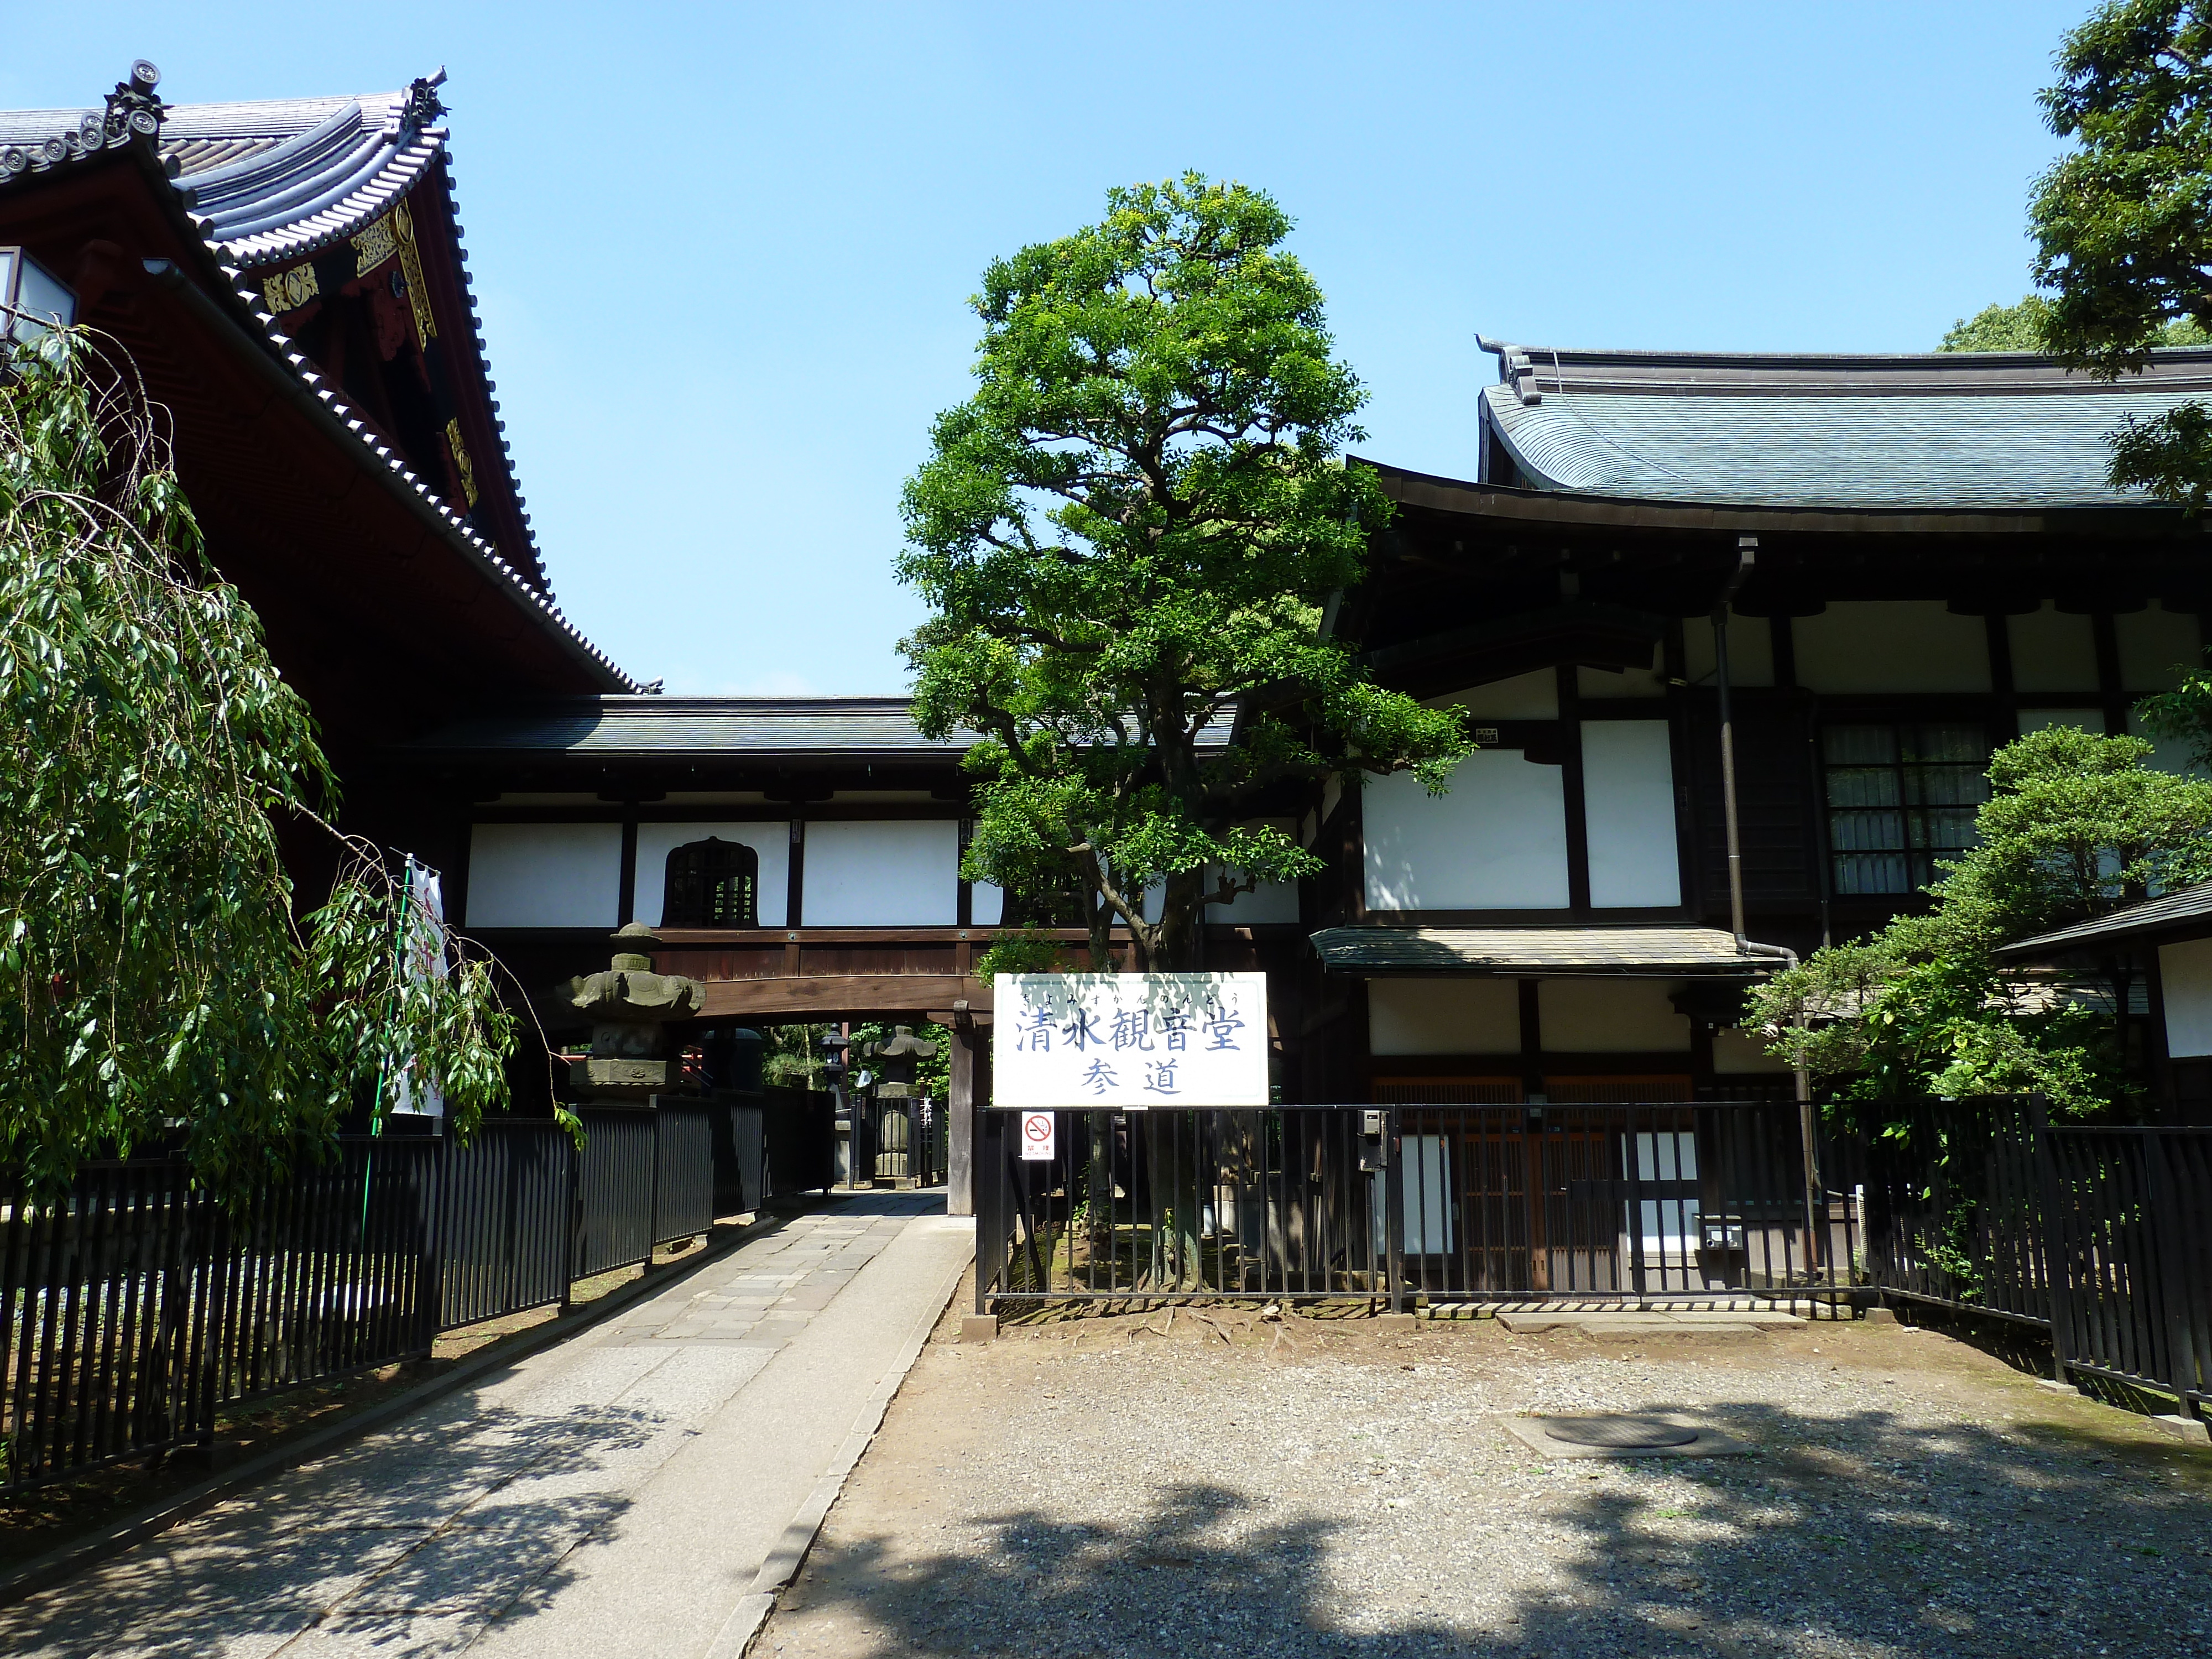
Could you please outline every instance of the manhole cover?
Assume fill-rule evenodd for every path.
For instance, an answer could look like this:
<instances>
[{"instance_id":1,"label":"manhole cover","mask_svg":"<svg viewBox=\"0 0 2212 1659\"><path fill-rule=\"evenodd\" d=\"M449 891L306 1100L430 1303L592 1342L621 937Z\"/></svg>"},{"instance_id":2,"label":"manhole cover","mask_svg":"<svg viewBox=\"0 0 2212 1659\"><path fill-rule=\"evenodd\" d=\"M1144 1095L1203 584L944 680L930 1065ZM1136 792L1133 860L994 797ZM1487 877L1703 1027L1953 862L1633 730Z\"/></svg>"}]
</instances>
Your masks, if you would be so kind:
<instances>
[{"instance_id":1,"label":"manhole cover","mask_svg":"<svg viewBox=\"0 0 2212 1659\"><path fill-rule=\"evenodd\" d=\"M1573 1444L1600 1448L1629 1449L1686 1445L1698 1438L1698 1431L1647 1417L1608 1416L1546 1419L1541 1426L1547 1437Z\"/></svg>"}]
</instances>

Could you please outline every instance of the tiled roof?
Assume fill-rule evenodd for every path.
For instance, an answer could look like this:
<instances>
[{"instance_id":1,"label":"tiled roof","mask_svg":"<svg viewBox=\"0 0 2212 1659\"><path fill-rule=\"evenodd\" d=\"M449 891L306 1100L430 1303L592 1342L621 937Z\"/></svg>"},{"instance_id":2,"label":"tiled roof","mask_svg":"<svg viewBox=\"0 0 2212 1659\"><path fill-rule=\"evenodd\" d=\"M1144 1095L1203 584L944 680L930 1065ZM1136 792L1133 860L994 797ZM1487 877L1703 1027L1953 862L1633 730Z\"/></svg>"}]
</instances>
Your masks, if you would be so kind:
<instances>
[{"instance_id":1,"label":"tiled roof","mask_svg":"<svg viewBox=\"0 0 2212 1659\"><path fill-rule=\"evenodd\" d=\"M341 99L171 106L163 120L161 153L177 159L177 187L228 258L245 266L295 260L357 233L387 211L431 169L446 144L445 128L408 123L409 94L392 93Z\"/></svg>"},{"instance_id":2,"label":"tiled roof","mask_svg":"<svg viewBox=\"0 0 2212 1659\"><path fill-rule=\"evenodd\" d=\"M1413 928L1349 926L1322 930L1310 936L1326 969L1355 974L1440 973L1494 976L1583 975L1633 976L1743 975L1771 971L1781 964L1776 957L1741 957L1729 932L1699 927L1481 928Z\"/></svg>"},{"instance_id":3,"label":"tiled roof","mask_svg":"<svg viewBox=\"0 0 2212 1659\"><path fill-rule=\"evenodd\" d=\"M777 698L612 696L547 700L461 720L419 739L412 748L439 752L566 754L581 757L898 755L919 758L957 757L976 739L963 731L940 743L927 738L915 726L908 701L902 697Z\"/></svg>"},{"instance_id":4,"label":"tiled roof","mask_svg":"<svg viewBox=\"0 0 2212 1659\"><path fill-rule=\"evenodd\" d=\"M2212 933L2212 883L2205 883L2124 908L2104 916L2026 939L2002 948L1996 954L2009 960L2031 962L2047 959L2078 949L2116 941L2119 939L2204 923L2203 932Z\"/></svg>"},{"instance_id":5,"label":"tiled roof","mask_svg":"<svg viewBox=\"0 0 2212 1659\"><path fill-rule=\"evenodd\" d=\"M232 301L231 319L256 336L354 438L434 509L473 562L499 579L617 684L642 689L566 618L538 572L509 561L416 474L278 329L264 295L242 267L290 259L357 231L389 209L442 155L447 131L428 123L441 111L435 92L444 71L397 93L192 106L164 104L154 94L159 70L142 59L100 109L0 112L0 186L137 144L152 144L176 192L177 207L206 246L210 270ZM481 327L469 295L471 348L481 353ZM501 433L501 461L513 471ZM533 545L527 559L542 568Z\"/></svg>"},{"instance_id":6,"label":"tiled roof","mask_svg":"<svg viewBox=\"0 0 2212 1659\"><path fill-rule=\"evenodd\" d=\"M942 741L926 737L915 724L908 699L894 696L750 697L648 696L572 696L542 700L464 719L414 742L412 749L439 753L562 754L591 758L639 757L772 758L784 756L957 758L979 739L979 733L961 728ZM1233 723L1224 718L1200 735L1202 749L1225 745Z\"/></svg>"},{"instance_id":7,"label":"tiled roof","mask_svg":"<svg viewBox=\"0 0 2212 1659\"><path fill-rule=\"evenodd\" d=\"M2160 350L2146 374L2105 383L2029 354L1932 354L1884 356L1765 356L1553 349L1482 340L1500 358L1501 382L1482 389L1484 417L1534 489L1610 497L1718 504L1914 510L2146 506L2148 497L2108 485L2106 436L2130 415L2142 418L2212 393L2212 348Z\"/></svg>"}]
</instances>

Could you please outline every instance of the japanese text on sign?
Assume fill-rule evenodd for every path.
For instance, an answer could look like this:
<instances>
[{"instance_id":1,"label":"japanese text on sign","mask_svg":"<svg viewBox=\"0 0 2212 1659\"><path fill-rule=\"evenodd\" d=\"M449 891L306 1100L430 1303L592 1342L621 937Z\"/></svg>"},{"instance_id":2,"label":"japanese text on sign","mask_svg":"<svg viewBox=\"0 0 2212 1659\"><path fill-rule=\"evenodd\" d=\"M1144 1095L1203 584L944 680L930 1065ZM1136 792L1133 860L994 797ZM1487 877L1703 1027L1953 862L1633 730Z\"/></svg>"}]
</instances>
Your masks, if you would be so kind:
<instances>
[{"instance_id":1,"label":"japanese text on sign","mask_svg":"<svg viewBox=\"0 0 2212 1659\"><path fill-rule=\"evenodd\" d=\"M1262 1106L1268 1103L1266 980L1262 974L1000 975L994 987L993 1103L1002 1108L1110 1108Z\"/></svg>"},{"instance_id":2,"label":"japanese text on sign","mask_svg":"<svg viewBox=\"0 0 2212 1659\"><path fill-rule=\"evenodd\" d=\"M1054 1157L1056 1139L1056 1118L1051 1111L1024 1112L1021 1121L1021 1156L1024 1160L1048 1161Z\"/></svg>"}]
</instances>

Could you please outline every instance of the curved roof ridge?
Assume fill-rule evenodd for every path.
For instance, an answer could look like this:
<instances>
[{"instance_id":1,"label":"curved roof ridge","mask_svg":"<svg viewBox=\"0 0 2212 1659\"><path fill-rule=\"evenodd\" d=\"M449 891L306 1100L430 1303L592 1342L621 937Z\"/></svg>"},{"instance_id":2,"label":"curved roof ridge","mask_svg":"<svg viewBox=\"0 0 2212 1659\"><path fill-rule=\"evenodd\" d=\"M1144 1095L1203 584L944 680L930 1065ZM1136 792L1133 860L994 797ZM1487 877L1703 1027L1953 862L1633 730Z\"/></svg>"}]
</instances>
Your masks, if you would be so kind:
<instances>
[{"instance_id":1,"label":"curved roof ridge","mask_svg":"<svg viewBox=\"0 0 2212 1659\"><path fill-rule=\"evenodd\" d=\"M441 110L434 91L445 73L417 80L405 93L349 99L270 100L265 104L169 106L154 94L159 70L142 59L100 109L0 113L0 189L30 174L136 148L144 165L168 184L167 199L204 264L198 281L178 270L175 280L272 357L336 425L434 514L440 532L488 575L507 587L581 655L628 691L642 694L649 688L622 669L568 620L547 588L512 562L455 512L338 393L281 330L240 267L268 260L258 238L225 244L216 216L194 210L179 154L158 143L175 109L222 112L225 143L240 136L243 111L272 111L270 125L290 122L283 137L306 132L350 101L380 111L379 142L404 139L397 159L411 166L408 185L441 154L447 132L428 124ZM319 208L306 222L322 240L332 240L374 214L354 219L362 191ZM480 325L471 299L471 337L483 363ZM374 199L389 204L404 192L378 190ZM501 425L501 458L514 476ZM252 259L238 257L241 246L257 249ZM33 128L50 122L42 137Z\"/></svg>"},{"instance_id":2,"label":"curved roof ridge","mask_svg":"<svg viewBox=\"0 0 2212 1659\"><path fill-rule=\"evenodd\" d=\"M324 121L283 141L271 149L254 151L191 173L187 189L194 203L204 207L246 193L281 177L303 160L316 161L339 150L341 144L360 133L364 124L362 106L357 100L349 100Z\"/></svg>"}]
</instances>

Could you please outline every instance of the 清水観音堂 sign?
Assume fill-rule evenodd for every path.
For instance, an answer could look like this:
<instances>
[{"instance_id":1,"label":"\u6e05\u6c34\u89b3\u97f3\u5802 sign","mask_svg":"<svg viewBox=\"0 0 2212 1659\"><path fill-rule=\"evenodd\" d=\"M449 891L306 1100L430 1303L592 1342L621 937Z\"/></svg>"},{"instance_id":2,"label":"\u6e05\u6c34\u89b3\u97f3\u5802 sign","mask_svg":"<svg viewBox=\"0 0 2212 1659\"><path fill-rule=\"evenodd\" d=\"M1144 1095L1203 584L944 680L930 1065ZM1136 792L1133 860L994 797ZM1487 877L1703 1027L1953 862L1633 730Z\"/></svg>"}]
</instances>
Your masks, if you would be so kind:
<instances>
[{"instance_id":1,"label":"\u6e05\u6c34\u89b3\u97f3\u5802 sign","mask_svg":"<svg viewBox=\"0 0 2212 1659\"><path fill-rule=\"evenodd\" d=\"M1122 1110L1163 1107L1258 1107L1269 1103L1265 975L1251 974L1103 974L999 975L994 981L992 1104L1010 1109L1100 1107Z\"/></svg>"}]
</instances>

